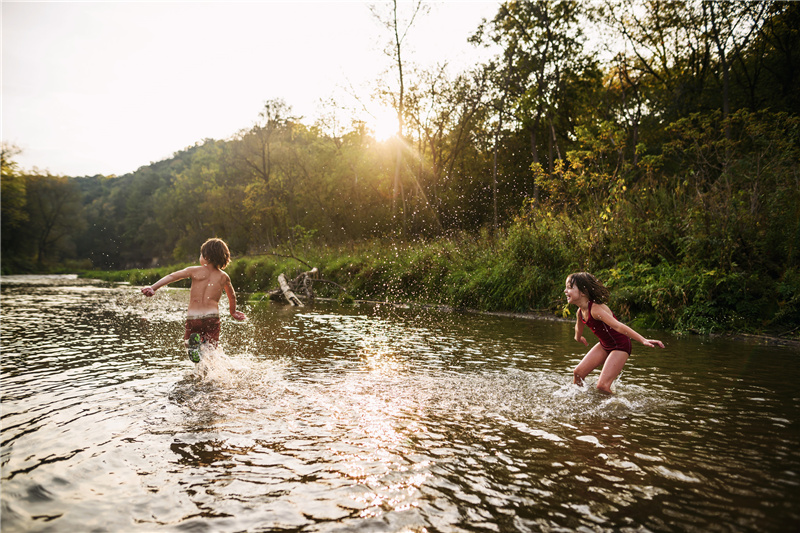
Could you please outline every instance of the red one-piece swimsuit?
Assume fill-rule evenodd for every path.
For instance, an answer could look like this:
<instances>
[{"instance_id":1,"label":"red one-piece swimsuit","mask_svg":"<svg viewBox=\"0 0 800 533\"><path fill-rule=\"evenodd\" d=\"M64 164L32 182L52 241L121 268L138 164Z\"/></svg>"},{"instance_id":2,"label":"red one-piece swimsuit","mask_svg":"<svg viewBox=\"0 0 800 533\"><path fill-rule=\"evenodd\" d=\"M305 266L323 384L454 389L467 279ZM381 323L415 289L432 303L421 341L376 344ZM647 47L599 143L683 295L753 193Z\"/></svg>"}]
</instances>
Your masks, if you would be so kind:
<instances>
[{"instance_id":1,"label":"red one-piece swimsuit","mask_svg":"<svg viewBox=\"0 0 800 533\"><path fill-rule=\"evenodd\" d=\"M621 350L631 355L632 345L630 338L623 334L613 329L603 322L596 319L591 315L591 310L594 302L589 301L588 314L588 320L583 320L583 314L579 308L578 312L581 320L598 338L602 347L609 352L616 350ZM612 316L616 317L612 311Z\"/></svg>"}]
</instances>

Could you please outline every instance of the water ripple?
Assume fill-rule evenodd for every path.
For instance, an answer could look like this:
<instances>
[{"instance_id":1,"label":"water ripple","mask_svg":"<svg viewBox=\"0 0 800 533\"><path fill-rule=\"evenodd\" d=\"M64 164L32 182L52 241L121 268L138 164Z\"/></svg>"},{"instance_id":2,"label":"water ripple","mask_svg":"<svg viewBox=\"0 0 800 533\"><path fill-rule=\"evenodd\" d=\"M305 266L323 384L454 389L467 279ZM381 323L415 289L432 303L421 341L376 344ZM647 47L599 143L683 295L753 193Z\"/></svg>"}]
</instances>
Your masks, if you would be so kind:
<instances>
[{"instance_id":1,"label":"water ripple","mask_svg":"<svg viewBox=\"0 0 800 533\"><path fill-rule=\"evenodd\" d=\"M158 297L144 300L133 287L96 284L65 277L2 278L2 500L3 531L100 530L137 531L209 530L218 531L407 531L676 530L783 531L800 522L794 498L800 485L800 440L797 429L800 400L791 385L798 376L790 362L796 354L779 349L769 351L675 339L674 355L636 350L610 397L571 383L571 369L582 356L582 347L571 342L571 326L464 314L405 310L385 306L290 308L271 305L249 308L247 324L224 320L221 349L208 352L197 367L186 361L182 342L186 290L160 291Z\"/></svg>"}]
</instances>

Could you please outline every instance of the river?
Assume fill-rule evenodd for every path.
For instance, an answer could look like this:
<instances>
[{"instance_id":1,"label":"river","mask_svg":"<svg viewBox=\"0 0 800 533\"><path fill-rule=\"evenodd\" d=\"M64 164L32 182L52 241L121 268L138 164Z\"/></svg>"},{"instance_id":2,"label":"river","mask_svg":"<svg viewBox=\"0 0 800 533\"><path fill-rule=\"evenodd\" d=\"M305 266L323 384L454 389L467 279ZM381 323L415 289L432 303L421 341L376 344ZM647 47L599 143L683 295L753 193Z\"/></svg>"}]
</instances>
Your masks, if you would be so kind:
<instances>
[{"instance_id":1,"label":"river","mask_svg":"<svg viewBox=\"0 0 800 533\"><path fill-rule=\"evenodd\" d=\"M223 313L222 343L197 366L188 361L182 343L187 290L162 289L154 298L143 298L136 287L60 276L8 276L2 278L2 531L216 532L327 531L403 532L530 531L787 531L800 529L800 348L648 331L646 335L664 340L667 349L649 349L637 344L610 397L572 384L571 372L586 350L572 339L572 324L371 304L344 306L329 302L297 309L273 303L244 304L249 320L239 324Z\"/></svg>"}]
</instances>

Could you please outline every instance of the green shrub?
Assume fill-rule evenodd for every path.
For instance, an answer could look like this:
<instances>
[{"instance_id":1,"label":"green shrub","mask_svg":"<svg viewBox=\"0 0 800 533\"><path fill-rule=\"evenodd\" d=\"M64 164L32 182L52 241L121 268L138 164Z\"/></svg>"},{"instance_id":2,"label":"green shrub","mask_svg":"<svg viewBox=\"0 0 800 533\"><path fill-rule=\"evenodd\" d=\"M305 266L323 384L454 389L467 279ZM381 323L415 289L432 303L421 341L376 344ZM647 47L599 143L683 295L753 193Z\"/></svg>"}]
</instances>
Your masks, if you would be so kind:
<instances>
[{"instance_id":1,"label":"green shrub","mask_svg":"<svg viewBox=\"0 0 800 533\"><path fill-rule=\"evenodd\" d=\"M610 306L621 320L636 328L655 328L706 333L722 331L771 331L797 335L800 318L800 270L792 267L777 279L766 273L732 268L710 268L701 261L671 262L652 254L636 261L635 254L608 255L615 241L599 228L585 226L587 220L579 216L573 218L527 213L499 235L464 235L412 244L370 241L339 248L319 248L309 252L306 261L319 268L324 278L348 288L346 293L319 285L319 290L346 303L352 298L442 304L462 308L496 311L543 311L554 314L565 313L563 287L566 276L576 270L590 270L611 289ZM277 275L284 272L289 278L308 268L292 258L260 256L234 260L227 269L237 292L261 294L278 286ZM151 284L178 267L112 272L84 272L82 276L141 285ZM188 280L175 286L190 286Z\"/></svg>"}]
</instances>

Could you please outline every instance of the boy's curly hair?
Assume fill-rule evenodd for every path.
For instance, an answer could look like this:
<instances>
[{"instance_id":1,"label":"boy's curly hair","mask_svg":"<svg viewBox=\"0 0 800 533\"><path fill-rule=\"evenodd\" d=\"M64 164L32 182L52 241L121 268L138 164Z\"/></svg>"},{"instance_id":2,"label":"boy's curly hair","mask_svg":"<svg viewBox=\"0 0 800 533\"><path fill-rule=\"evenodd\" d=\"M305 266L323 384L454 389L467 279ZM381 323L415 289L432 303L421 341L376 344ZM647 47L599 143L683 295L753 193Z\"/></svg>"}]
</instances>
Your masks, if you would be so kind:
<instances>
[{"instance_id":1,"label":"boy's curly hair","mask_svg":"<svg viewBox=\"0 0 800 533\"><path fill-rule=\"evenodd\" d=\"M204 242L201 248L201 255L211 264L221 270L225 268L230 262L230 252L225 242L218 238L211 238Z\"/></svg>"},{"instance_id":2,"label":"boy's curly hair","mask_svg":"<svg viewBox=\"0 0 800 533\"><path fill-rule=\"evenodd\" d=\"M576 272L568 276L567 283L570 288L577 287L580 292L586 295L591 301L603 304L607 303L610 296L609 290L593 275L587 272Z\"/></svg>"}]
</instances>

